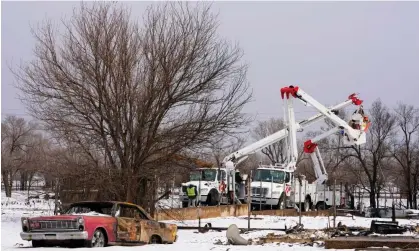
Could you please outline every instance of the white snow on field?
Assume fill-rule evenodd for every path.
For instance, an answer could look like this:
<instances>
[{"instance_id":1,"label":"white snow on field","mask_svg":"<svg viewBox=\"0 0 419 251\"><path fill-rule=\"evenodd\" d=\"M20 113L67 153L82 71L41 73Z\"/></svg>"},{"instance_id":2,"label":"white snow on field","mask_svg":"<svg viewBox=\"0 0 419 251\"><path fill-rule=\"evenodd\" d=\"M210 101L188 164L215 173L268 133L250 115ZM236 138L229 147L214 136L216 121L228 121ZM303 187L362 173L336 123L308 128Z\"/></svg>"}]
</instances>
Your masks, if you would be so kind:
<instances>
[{"instance_id":1,"label":"white snow on field","mask_svg":"<svg viewBox=\"0 0 419 251\"><path fill-rule=\"evenodd\" d=\"M251 216L250 228L260 228L281 229L288 228L295 226L299 223L299 217L266 216ZM232 224L236 224L240 228L248 228L248 222L247 217L243 216L239 217L227 217L223 218L201 219L201 226L203 226L207 223L211 223L212 227L227 227ZM333 217L306 217L302 216L301 221L305 229L324 229L329 227L333 227ZM370 228L371 222L375 218L353 217L342 217L338 216L336 219L336 226L339 222L349 227L359 227ZM198 220L187 220L183 221L163 221L177 224L179 226L198 226ZM414 225L419 224L419 220L396 219L398 220L400 226L405 225ZM386 220L378 218L374 220Z\"/></svg>"},{"instance_id":2,"label":"white snow on field","mask_svg":"<svg viewBox=\"0 0 419 251\"><path fill-rule=\"evenodd\" d=\"M258 250L269 251L273 250L296 251L319 251L325 248L314 245L313 247L296 244L271 244L244 246L236 246L226 245L226 232L210 231L206 233L199 233L195 230L178 230L178 242L168 245L150 245L139 247L106 247L105 249L110 251L115 250L124 250L128 251L141 249L148 251L170 250L177 251L191 250L232 251L243 251ZM2 212L1 221L1 250L21 250L25 247L31 247L31 243L21 239L19 235L21 229L20 216L52 215L54 208L54 200L34 199L27 201L27 193L22 193L13 191L12 198L6 198L3 191L1 200L2 204L1 208ZM295 226L298 222L298 217L258 216L253 216L251 222L251 227L258 228L282 228ZM236 224L241 228L247 228L247 219L244 217L229 217L225 218L203 219L201 222L202 225L210 221L214 227L227 227L231 224ZM333 225L332 218L330 218L330 224L327 217L303 217L302 222L306 228L315 229L327 228L328 224ZM369 227L372 219L367 219L360 217L338 217L337 223L339 221L348 226L354 226ZM269 233L282 234L284 232L267 230L265 231L256 231L241 235L247 239L254 239L265 236ZM182 225L189 225L198 226L198 220L180 222L170 221ZM399 220L401 225L406 224L419 223L419 221L411 220ZM49 248L46 250L55 251L69 250L62 248ZM29 250L45 250L44 248L34 249ZM90 249L81 248L76 250L90 250ZM166 202L171 204L171 200Z\"/></svg>"},{"instance_id":3,"label":"white snow on field","mask_svg":"<svg viewBox=\"0 0 419 251\"><path fill-rule=\"evenodd\" d=\"M168 199L162 198L164 199L162 199L156 203L156 207L157 209L160 208L166 209L175 208L181 208L181 202L179 196L179 194L172 194L174 195L170 195Z\"/></svg>"}]
</instances>

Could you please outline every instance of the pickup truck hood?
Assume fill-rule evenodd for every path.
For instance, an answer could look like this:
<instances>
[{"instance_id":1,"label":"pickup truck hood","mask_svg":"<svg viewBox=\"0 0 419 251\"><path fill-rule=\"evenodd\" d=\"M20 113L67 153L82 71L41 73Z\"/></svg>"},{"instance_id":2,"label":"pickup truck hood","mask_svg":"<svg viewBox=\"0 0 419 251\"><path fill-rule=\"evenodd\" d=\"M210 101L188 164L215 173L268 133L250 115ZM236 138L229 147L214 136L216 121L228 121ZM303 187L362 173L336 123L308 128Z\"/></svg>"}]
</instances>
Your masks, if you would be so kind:
<instances>
[{"instance_id":1,"label":"pickup truck hood","mask_svg":"<svg viewBox=\"0 0 419 251\"><path fill-rule=\"evenodd\" d=\"M27 217L31 220L74 220L78 218L80 218L80 216L76 215L58 215L54 216L45 216L31 217Z\"/></svg>"}]
</instances>

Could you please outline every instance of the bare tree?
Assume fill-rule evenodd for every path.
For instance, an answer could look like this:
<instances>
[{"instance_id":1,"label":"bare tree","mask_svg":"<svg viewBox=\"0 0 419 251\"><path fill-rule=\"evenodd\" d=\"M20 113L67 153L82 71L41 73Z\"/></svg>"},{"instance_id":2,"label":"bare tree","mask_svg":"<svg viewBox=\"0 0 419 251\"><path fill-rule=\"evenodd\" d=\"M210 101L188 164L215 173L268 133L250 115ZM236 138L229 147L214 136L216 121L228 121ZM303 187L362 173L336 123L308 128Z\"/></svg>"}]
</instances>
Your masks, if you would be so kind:
<instances>
[{"instance_id":1,"label":"bare tree","mask_svg":"<svg viewBox=\"0 0 419 251\"><path fill-rule=\"evenodd\" d=\"M1 127L2 147L1 152L2 168L1 166L2 179L5 189L6 197L11 197L13 182L17 174L27 162L27 158L26 153L29 146L29 140L35 129L35 125L32 123L28 123L25 119L14 116L6 116L2 123Z\"/></svg>"},{"instance_id":2,"label":"bare tree","mask_svg":"<svg viewBox=\"0 0 419 251\"><path fill-rule=\"evenodd\" d=\"M285 128L285 125L282 119L270 118L269 120L263 121L258 122L256 126L252 132L252 139L259 140L279 131ZM273 144L261 150L262 153L268 157L272 164L279 163L284 163L286 160L286 146L284 140Z\"/></svg>"},{"instance_id":3,"label":"bare tree","mask_svg":"<svg viewBox=\"0 0 419 251\"><path fill-rule=\"evenodd\" d=\"M221 167L223 163L222 162L225 157L230 154L242 148L246 142L245 137L236 136L234 137L222 138L214 141L210 146L212 158L215 160L215 163L217 167Z\"/></svg>"},{"instance_id":4,"label":"bare tree","mask_svg":"<svg viewBox=\"0 0 419 251\"><path fill-rule=\"evenodd\" d=\"M400 103L395 110L395 115L397 119L397 127L400 131L401 138L394 138L393 156L403 170L404 181L407 194L407 202L409 208L417 208L417 203L416 198L418 194L418 181L419 173L416 154L419 148L419 109L412 106Z\"/></svg>"},{"instance_id":5,"label":"bare tree","mask_svg":"<svg viewBox=\"0 0 419 251\"><path fill-rule=\"evenodd\" d=\"M353 150L347 155L356 159L358 163L354 166L353 170L354 174L358 176L358 180L370 194L370 206L376 208L376 196L384 185L385 181L383 175L383 164L390 156L389 149L390 151L390 140L393 135L396 124L396 119L389 111L387 107L383 105L380 99L374 101L371 107L369 116L372 123L367 136L367 143L362 146L355 146L349 147Z\"/></svg>"},{"instance_id":6,"label":"bare tree","mask_svg":"<svg viewBox=\"0 0 419 251\"><path fill-rule=\"evenodd\" d=\"M248 102L251 96L246 79L246 66L239 63L243 52L236 46L232 46L217 35L218 21L209 6L202 4L192 7L187 3L169 3L152 6L146 11L142 26L132 21L128 10L113 3L95 2L75 10L72 19L63 22L65 30L57 33L49 21L35 32L36 44L34 52L35 59L22 65L15 73L18 81L17 86L23 93L23 98L33 116L44 122L50 132L67 142L74 142L85 155L90 157L94 166L98 166L97 152L101 151L109 168L121 171L125 181L118 198L144 205L147 194L154 193L148 190L148 182L154 178L154 173L175 154L185 149L192 149L208 143L214 136L230 133L243 125L247 120L241 112L242 107Z\"/></svg>"},{"instance_id":7,"label":"bare tree","mask_svg":"<svg viewBox=\"0 0 419 251\"><path fill-rule=\"evenodd\" d=\"M49 143L48 139L43 137L42 133L37 133L33 132L27 139L27 145L26 150L24 156L24 162L21 167L19 171L20 177L20 182L21 190L28 190L28 198L29 196L29 192L33 183L33 179L36 173L41 174L43 171L46 158L45 156L46 152L46 148L48 147Z\"/></svg>"}]
</instances>

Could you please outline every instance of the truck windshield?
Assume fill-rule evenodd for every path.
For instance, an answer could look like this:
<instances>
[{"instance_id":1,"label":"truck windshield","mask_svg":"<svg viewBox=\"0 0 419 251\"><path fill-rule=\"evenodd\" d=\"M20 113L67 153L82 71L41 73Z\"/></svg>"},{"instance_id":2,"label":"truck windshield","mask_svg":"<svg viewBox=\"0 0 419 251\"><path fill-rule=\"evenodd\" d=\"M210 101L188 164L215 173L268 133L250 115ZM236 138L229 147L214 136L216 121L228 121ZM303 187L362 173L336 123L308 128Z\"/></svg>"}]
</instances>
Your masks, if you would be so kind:
<instances>
[{"instance_id":1,"label":"truck windshield","mask_svg":"<svg viewBox=\"0 0 419 251\"><path fill-rule=\"evenodd\" d=\"M216 179L216 170L212 169L207 169L209 170L203 170L195 171L190 174L190 181L200 181L198 180L205 181L215 181Z\"/></svg>"},{"instance_id":2,"label":"truck windshield","mask_svg":"<svg viewBox=\"0 0 419 251\"><path fill-rule=\"evenodd\" d=\"M86 202L84 203L80 203L72 204L70 208L66 211L66 214L87 214L85 215L94 214L98 214L111 215L112 211L113 203L103 202Z\"/></svg>"},{"instance_id":3,"label":"truck windshield","mask_svg":"<svg viewBox=\"0 0 419 251\"><path fill-rule=\"evenodd\" d=\"M284 181L285 176L285 172L280 170L271 170L263 169L259 169L257 170L256 170L254 179L252 180L254 181L271 182L271 181L275 183L283 183Z\"/></svg>"}]
</instances>

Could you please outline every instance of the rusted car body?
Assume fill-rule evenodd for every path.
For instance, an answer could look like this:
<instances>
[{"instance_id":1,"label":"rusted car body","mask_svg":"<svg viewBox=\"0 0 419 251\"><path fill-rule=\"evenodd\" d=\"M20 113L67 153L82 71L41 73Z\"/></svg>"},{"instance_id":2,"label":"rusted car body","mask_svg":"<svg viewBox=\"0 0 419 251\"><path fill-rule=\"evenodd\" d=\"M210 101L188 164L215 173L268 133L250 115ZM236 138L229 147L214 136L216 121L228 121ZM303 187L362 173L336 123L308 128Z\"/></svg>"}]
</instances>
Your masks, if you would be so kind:
<instances>
[{"instance_id":1,"label":"rusted car body","mask_svg":"<svg viewBox=\"0 0 419 251\"><path fill-rule=\"evenodd\" d=\"M138 245L150 243L174 243L177 238L177 226L173 224L161 223L154 220L140 207L131 203L117 202L78 202L71 205L64 215L33 217L30 218L26 217L21 218L22 227L21 238L32 242L33 247L39 247L55 245L80 244L89 247L101 247L109 245Z\"/></svg>"}]
</instances>

